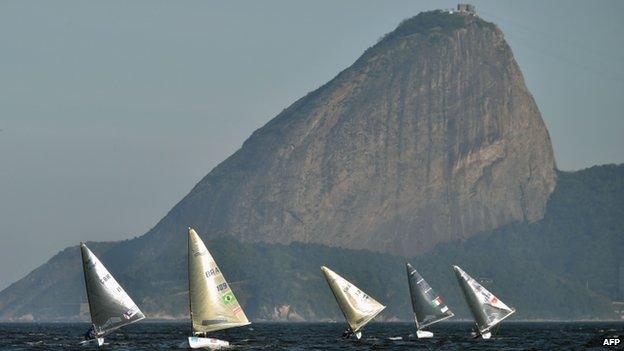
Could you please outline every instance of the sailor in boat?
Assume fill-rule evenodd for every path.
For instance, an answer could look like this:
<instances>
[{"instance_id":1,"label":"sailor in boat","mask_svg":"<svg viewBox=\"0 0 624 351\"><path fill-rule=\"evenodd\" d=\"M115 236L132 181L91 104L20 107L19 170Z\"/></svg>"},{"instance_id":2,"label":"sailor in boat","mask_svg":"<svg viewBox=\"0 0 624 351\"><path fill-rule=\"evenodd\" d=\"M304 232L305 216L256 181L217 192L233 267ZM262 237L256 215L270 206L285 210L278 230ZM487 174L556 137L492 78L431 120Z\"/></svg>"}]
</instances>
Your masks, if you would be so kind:
<instances>
[{"instance_id":1,"label":"sailor in boat","mask_svg":"<svg viewBox=\"0 0 624 351\"><path fill-rule=\"evenodd\" d=\"M471 334L472 338L479 338L480 336L479 328L477 323L475 322L473 326L472 327Z\"/></svg>"},{"instance_id":2,"label":"sailor in boat","mask_svg":"<svg viewBox=\"0 0 624 351\"><path fill-rule=\"evenodd\" d=\"M343 332L342 337L343 339L347 339L351 337L353 335L354 335L353 331L349 328L347 329Z\"/></svg>"},{"instance_id":3,"label":"sailor in boat","mask_svg":"<svg viewBox=\"0 0 624 351\"><path fill-rule=\"evenodd\" d=\"M88 331L85 333L84 337L85 341L88 341L96 339L96 337L95 326L92 324Z\"/></svg>"}]
</instances>

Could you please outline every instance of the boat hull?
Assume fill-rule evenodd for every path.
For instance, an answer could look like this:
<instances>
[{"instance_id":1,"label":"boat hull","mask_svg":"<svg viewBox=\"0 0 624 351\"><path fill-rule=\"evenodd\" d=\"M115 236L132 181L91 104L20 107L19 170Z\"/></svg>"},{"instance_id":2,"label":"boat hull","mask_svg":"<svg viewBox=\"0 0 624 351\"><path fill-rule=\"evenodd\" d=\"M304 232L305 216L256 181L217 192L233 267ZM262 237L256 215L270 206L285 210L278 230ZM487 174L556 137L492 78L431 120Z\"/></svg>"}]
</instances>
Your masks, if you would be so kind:
<instances>
[{"instance_id":1,"label":"boat hull","mask_svg":"<svg viewBox=\"0 0 624 351\"><path fill-rule=\"evenodd\" d=\"M424 338L432 338L434 334L432 332L421 330L417 330L417 336L419 339Z\"/></svg>"},{"instance_id":2,"label":"boat hull","mask_svg":"<svg viewBox=\"0 0 624 351\"><path fill-rule=\"evenodd\" d=\"M86 340L81 341L80 344L81 346L85 346L90 344L93 343L97 343L98 347L100 347L104 345L105 344L104 339L103 337L97 337L97 338Z\"/></svg>"},{"instance_id":3,"label":"boat hull","mask_svg":"<svg viewBox=\"0 0 624 351\"><path fill-rule=\"evenodd\" d=\"M201 348L214 349L218 349L225 348L229 347L229 342L222 340L214 338L199 337L195 336L190 336L192 337L188 337L188 342L190 347L194 349Z\"/></svg>"}]
</instances>

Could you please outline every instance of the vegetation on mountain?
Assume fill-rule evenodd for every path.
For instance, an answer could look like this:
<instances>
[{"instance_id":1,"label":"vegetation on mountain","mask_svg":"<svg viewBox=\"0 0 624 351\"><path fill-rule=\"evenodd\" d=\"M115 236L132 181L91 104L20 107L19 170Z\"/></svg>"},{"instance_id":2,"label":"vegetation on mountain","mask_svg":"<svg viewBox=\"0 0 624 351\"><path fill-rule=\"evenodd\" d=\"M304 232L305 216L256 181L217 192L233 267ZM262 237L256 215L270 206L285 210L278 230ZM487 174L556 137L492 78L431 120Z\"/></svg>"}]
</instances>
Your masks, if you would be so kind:
<instances>
[{"instance_id":1,"label":"vegetation on mountain","mask_svg":"<svg viewBox=\"0 0 624 351\"><path fill-rule=\"evenodd\" d=\"M618 269L623 258L621 252L624 223L624 165L606 165L575 172L558 172L558 185L549 202L544 220L533 223L517 223L458 242L440 244L429 253L408 259L443 297L460 318L470 318L450 265L457 263L505 302L518 309L517 318L574 319L613 318L610 301L618 298ZM341 320L340 312L320 271L320 265L327 265L388 306L381 317L388 319L409 319L411 310L404 264L405 259L397 256L369 251L334 248L316 244L293 243L286 245L262 243L242 243L230 236L206 241L208 246L250 317L256 320ZM186 269L186 236L182 231L177 237L178 245L165 253L155 263L141 264L131 259L135 252L126 249L129 243L94 243L88 244L150 317L186 318L188 311ZM74 247L63 251L19 282L0 293L0 318L9 319L30 315L36 319L69 319L78 317L80 302L86 302L83 284L79 250Z\"/></svg>"}]
</instances>

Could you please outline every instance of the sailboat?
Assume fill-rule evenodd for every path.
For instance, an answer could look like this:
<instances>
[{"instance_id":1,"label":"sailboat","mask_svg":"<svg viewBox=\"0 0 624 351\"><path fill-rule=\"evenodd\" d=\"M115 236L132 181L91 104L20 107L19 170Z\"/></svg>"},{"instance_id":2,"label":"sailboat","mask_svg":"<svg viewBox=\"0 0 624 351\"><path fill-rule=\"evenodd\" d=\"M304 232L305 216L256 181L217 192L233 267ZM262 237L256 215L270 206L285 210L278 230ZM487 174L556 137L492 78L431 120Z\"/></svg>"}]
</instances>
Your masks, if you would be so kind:
<instances>
[{"instance_id":1,"label":"sailboat","mask_svg":"<svg viewBox=\"0 0 624 351\"><path fill-rule=\"evenodd\" d=\"M87 246L81 242L80 244L84 276L88 301L92 324L91 329L87 333L89 340L82 341L83 345L93 340L97 341L98 346L104 345L104 336L114 330L129 324L142 320L146 317L106 268Z\"/></svg>"},{"instance_id":2,"label":"sailboat","mask_svg":"<svg viewBox=\"0 0 624 351\"><path fill-rule=\"evenodd\" d=\"M453 266L457 278L467 303L474 317L478 331L478 335L484 339L490 339L492 328L511 315L515 313L515 309L510 307L505 304L465 272L459 266Z\"/></svg>"},{"instance_id":3,"label":"sailboat","mask_svg":"<svg viewBox=\"0 0 624 351\"><path fill-rule=\"evenodd\" d=\"M343 336L347 337L354 334L357 339L360 339L362 334L361 332L362 328L381 312L386 307L365 293L357 287L336 273L323 265L321 269L349 326L349 328Z\"/></svg>"},{"instance_id":4,"label":"sailboat","mask_svg":"<svg viewBox=\"0 0 624 351\"><path fill-rule=\"evenodd\" d=\"M229 346L229 342L205 336L207 333L230 328L250 325L249 321L215 261L203 242L194 229L188 228L188 271L190 311L192 334L188 339L190 348L209 348L216 349Z\"/></svg>"},{"instance_id":5,"label":"sailboat","mask_svg":"<svg viewBox=\"0 0 624 351\"><path fill-rule=\"evenodd\" d=\"M426 327L438 322L445 320L454 316L454 314L446 305L441 298L429 285L418 272L417 270L408 263L406 263L406 267L412 304L414 315L414 319L417 329L417 338L428 338L433 337L433 332L422 330Z\"/></svg>"}]
</instances>

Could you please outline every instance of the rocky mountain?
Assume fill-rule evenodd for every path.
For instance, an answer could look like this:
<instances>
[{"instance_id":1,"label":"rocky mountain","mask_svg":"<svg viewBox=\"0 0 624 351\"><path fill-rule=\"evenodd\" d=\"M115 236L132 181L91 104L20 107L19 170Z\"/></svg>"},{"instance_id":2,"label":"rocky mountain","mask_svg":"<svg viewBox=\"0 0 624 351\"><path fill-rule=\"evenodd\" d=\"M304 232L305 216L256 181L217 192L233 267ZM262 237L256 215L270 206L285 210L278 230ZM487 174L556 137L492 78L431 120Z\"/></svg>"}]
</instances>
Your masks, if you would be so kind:
<instances>
[{"instance_id":1,"label":"rocky mountain","mask_svg":"<svg viewBox=\"0 0 624 351\"><path fill-rule=\"evenodd\" d=\"M95 252L152 317L185 317L186 227L195 227L204 237L232 284L243 287L240 298L254 318L328 319L337 315L316 267L321 264L335 265L338 272L349 272L372 287L371 295L404 302L389 307L386 318L406 316L401 258L433 254L447 245L457 248L452 256L471 262L492 255L484 250L461 251L465 242L474 242L497 228L541 222L557 177L549 135L501 31L494 25L474 16L432 11L408 19L368 50L352 65L328 83L294 103L252 135L239 150L211 171L146 235L120 243L90 243ZM78 250L73 246L0 293L0 319L32 319L77 318L86 314ZM552 282L549 294L589 302L591 291L575 291L577 280ZM438 253L414 259L424 264L432 261L446 264L449 258ZM512 272L518 259L497 268L498 275ZM546 277L559 277L538 262L533 266ZM602 296L595 302L604 307ZM543 314L556 315L554 308Z\"/></svg>"},{"instance_id":2,"label":"rocky mountain","mask_svg":"<svg viewBox=\"0 0 624 351\"><path fill-rule=\"evenodd\" d=\"M211 171L148 235L160 243L163 251L189 224L212 238L228 234L246 242L288 243L295 241L410 255L430 249L437 243L460 239L516 221L534 221L542 218L547 200L555 185L555 164L550 139L535 102L525 86L521 72L500 30L495 26L476 17L435 11L421 14L402 23L331 81L293 104L253 134L238 151Z\"/></svg>"}]
</instances>

